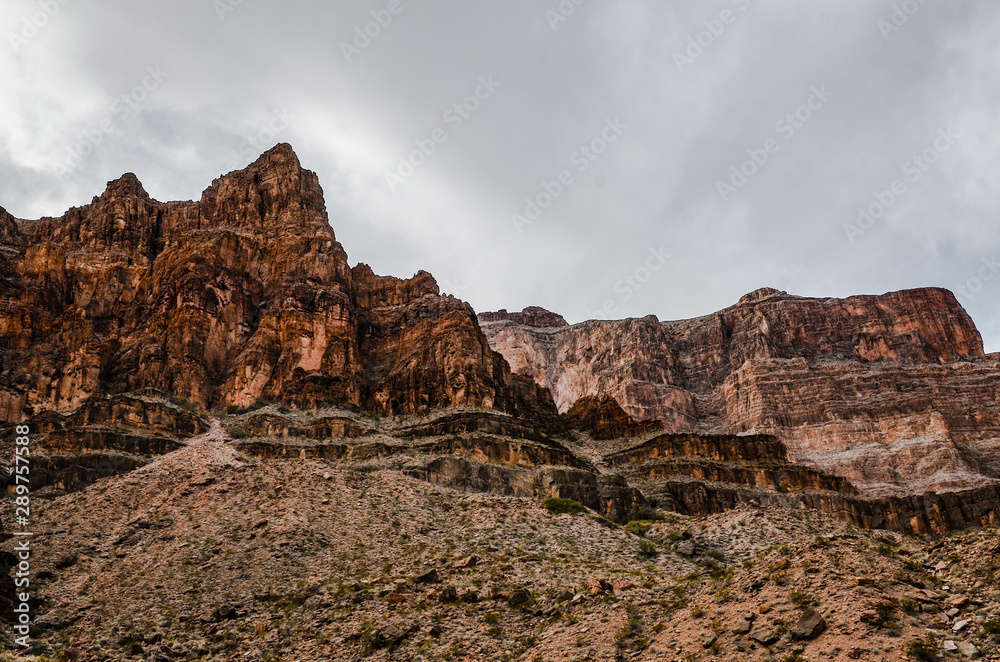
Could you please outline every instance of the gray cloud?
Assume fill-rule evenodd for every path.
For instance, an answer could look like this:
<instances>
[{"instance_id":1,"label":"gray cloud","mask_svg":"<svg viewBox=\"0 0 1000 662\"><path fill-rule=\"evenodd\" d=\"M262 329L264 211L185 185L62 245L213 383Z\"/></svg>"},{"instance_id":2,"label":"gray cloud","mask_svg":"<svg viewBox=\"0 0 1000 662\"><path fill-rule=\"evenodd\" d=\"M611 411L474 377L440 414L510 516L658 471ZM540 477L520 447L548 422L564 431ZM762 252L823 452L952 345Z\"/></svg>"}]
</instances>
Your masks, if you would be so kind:
<instances>
[{"instance_id":1,"label":"gray cloud","mask_svg":"<svg viewBox=\"0 0 1000 662\"><path fill-rule=\"evenodd\" d=\"M954 289L982 329L988 348L1000 351L1000 278L987 268L1000 249L1000 129L995 116L1000 98L1000 6L987 1L885 0L714 0L708 3L588 0L551 28L560 1L371 0L346 7L311 1L218 0L231 12L208 0L163 3L78 0L9 0L0 15L0 73L7 89L0 102L0 204L22 218L57 214L100 193L106 181L132 170L159 199L191 199L221 173L244 164L278 141L290 142L323 182L334 228L353 260L369 262L376 271L404 276L424 267L478 310L544 305L577 322L608 307L616 317L656 314L663 320L708 313L763 285L811 296L841 296L931 285ZM717 187L771 138L780 148L725 202ZM518 233L512 219L566 170L573 176L539 218ZM446 139L392 191L385 176L439 128ZM906 189L852 242L844 229L898 180ZM628 128L584 169L572 157L616 117ZM914 180L905 164L949 129L961 136ZM819 85L833 95L790 135L776 123L800 108ZM55 2L61 10L14 50L10 35L21 36L33 15ZM460 127L454 111L490 75L500 86L462 110ZM893 5L919 8L892 32ZM384 23L363 47L352 42L377 17ZM86 153L62 176L70 151L89 143ZM167 75L140 94L149 67ZM647 275L647 261L668 252Z\"/></svg>"}]
</instances>

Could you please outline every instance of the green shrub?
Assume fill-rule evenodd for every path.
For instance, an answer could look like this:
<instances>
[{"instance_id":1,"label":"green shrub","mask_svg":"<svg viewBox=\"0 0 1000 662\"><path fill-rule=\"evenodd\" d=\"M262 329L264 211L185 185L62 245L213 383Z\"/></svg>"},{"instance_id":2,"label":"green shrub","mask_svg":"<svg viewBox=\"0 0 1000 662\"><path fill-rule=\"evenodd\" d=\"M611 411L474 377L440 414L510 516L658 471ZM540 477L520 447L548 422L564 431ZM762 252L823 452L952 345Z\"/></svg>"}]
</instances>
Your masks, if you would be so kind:
<instances>
[{"instance_id":1,"label":"green shrub","mask_svg":"<svg viewBox=\"0 0 1000 662\"><path fill-rule=\"evenodd\" d=\"M228 405L226 410L228 414L233 415L231 414L235 414L240 411L240 409L239 405L231 404L229 405Z\"/></svg>"},{"instance_id":2,"label":"green shrub","mask_svg":"<svg viewBox=\"0 0 1000 662\"><path fill-rule=\"evenodd\" d=\"M996 634L1000 634L1000 618L992 618L992 619L985 621L982 626L985 632L996 635Z\"/></svg>"},{"instance_id":3,"label":"green shrub","mask_svg":"<svg viewBox=\"0 0 1000 662\"><path fill-rule=\"evenodd\" d=\"M555 515L560 514L576 514L586 512L586 508L581 504L574 500L554 497L545 500L543 505L549 512Z\"/></svg>"},{"instance_id":4,"label":"green shrub","mask_svg":"<svg viewBox=\"0 0 1000 662\"><path fill-rule=\"evenodd\" d=\"M232 438L237 439L241 439L246 437L247 435L246 431L242 427L236 426L229 429L228 433Z\"/></svg>"},{"instance_id":5,"label":"green shrub","mask_svg":"<svg viewBox=\"0 0 1000 662\"><path fill-rule=\"evenodd\" d=\"M624 526L625 530L635 535L642 537L649 531L651 525L646 522L636 521L631 521Z\"/></svg>"},{"instance_id":6,"label":"green shrub","mask_svg":"<svg viewBox=\"0 0 1000 662\"><path fill-rule=\"evenodd\" d=\"M884 627L889 627L894 623L896 614L896 607L893 603L884 602L875 606L875 610Z\"/></svg>"},{"instance_id":7,"label":"green shrub","mask_svg":"<svg viewBox=\"0 0 1000 662\"><path fill-rule=\"evenodd\" d=\"M645 505L641 505L634 508L630 515L628 517L628 521L660 521L665 519L664 515L653 509Z\"/></svg>"},{"instance_id":8,"label":"green shrub","mask_svg":"<svg viewBox=\"0 0 1000 662\"><path fill-rule=\"evenodd\" d=\"M917 640L910 643L907 648L907 655L913 659L924 662L937 662L938 658L938 647L932 635L928 634L923 640Z\"/></svg>"}]
</instances>

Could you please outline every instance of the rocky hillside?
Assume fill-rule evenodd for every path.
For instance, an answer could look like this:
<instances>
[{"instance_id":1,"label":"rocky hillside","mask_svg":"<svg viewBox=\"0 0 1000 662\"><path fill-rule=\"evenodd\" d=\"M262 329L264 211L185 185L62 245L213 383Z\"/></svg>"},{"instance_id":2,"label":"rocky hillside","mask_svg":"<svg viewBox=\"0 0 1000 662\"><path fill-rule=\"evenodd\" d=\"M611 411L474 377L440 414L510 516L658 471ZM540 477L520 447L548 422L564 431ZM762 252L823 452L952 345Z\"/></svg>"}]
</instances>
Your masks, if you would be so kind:
<instances>
[{"instance_id":1,"label":"rocky hillside","mask_svg":"<svg viewBox=\"0 0 1000 662\"><path fill-rule=\"evenodd\" d=\"M424 454L372 449L326 456L304 440L295 443L304 454L275 452L276 444L237 443L215 428L130 473L102 480L79 492L38 502L35 529L37 591L34 651L48 660L439 660L560 662L610 660L933 660L950 650L969 659L1000 660L1000 553L996 529L947 534L935 540L859 529L816 510L746 502L718 514L694 516L639 510L620 526L570 501L545 504L512 481L508 493L456 485L445 471L437 484L411 476ZM635 462L638 470L666 451L718 457L720 466L736 467L740 461L724 444L674 436L623 454L615 462ZM741 448L767 462L758 496L774 479L792 489L823 478L807 471L797 474L772 458L776 442L755 438ZM412 430L428 448L449 438L419 436L442 428L419 425ZM243 421L274 419L275 411L242 413ZM470 442L464 462L479 453Z\"/></svg>"}]
</instances>

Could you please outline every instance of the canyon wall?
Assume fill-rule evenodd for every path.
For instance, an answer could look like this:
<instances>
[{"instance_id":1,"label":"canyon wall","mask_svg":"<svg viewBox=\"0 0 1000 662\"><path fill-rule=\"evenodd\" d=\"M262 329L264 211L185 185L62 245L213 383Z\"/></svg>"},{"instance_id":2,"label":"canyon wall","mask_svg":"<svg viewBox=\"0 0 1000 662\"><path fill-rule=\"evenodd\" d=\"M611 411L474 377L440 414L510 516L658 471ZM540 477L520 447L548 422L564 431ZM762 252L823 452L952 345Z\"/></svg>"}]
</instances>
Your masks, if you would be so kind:
<instances>
[{"instance_id":1,"label":"canyon wall","mask_svg":"<svg viewBox=\"0 0 1000 662\"><path fill-rule=\"evenodd\" d=\"M468 304L440 295L434 279L424 271L407 280L377 276L364 264L351 269L330 225L317 175L303 168L289 146L280 144L246 169L217 179L198 202L155 202L132 174L111 182L101 196L61 217L19 222L3 211L0 225L0 419L17 422L40 412L76 408L95 395L156 389L204 409L247 406L259 400L284 402L307 408L332 403L384 413L405 413L452 405L494 407L505 411L555 413L548 392L510 371L503 359L491 350Z\"/></svg>"},{"instance_id":2,"label":"canyon wall","mask_svg":"<svg viewBox=\"0 0 1000 662\"><path fill-rule=\"evenodd\" d=\"M996 362L984 354L981 335L950 291L925 289L843 299L808 299L765 288L747 295L734 306L714 314L689 320L662 322L653 317L560 326L536 325L512 315L483 314L479 319L492 347L504 355L515 371L550 389L559 411L566 412L581 398L611 396L636 420L661 421L667 431L724 434L771 434L785 442L790 460L844 477L870 496L897 496L978 488L1000 484L1000 371Z\"/></svg>"}]
</instances>

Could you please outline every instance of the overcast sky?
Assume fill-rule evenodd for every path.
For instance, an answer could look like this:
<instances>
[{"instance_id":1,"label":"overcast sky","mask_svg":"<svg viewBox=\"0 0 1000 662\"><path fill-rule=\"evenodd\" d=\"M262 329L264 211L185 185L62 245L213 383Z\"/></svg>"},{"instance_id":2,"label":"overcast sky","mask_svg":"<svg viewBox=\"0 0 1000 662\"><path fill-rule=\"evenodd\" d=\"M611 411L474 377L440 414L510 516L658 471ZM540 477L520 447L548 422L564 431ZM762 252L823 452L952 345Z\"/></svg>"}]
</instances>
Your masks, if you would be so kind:
<instances>
[{"instance_id":1,"label":"overcast sky","mask_svg":"<svg viewBox=\"0 0 1000 662\"><path fill-rule=\"evenodd\" d=\"M423 268L479 311L540 305L578 321L598 316L679 319L713 312L764 285L807 296L841 296L937 285L955 291L980 327L990 351L1000 351L1000 124L1000 4L993 0L715 0L695 3L672 0L371 0L343 3L297 0L5 0L1 9L0 204L21 219L58 214L101 193L107 181L131 170L158 200L195 199L214 177L245 165L276 142L289 142L324 185L331 222L353 263L366 261L379 273L406 277Z\"/></svg>"}]
</instances>

